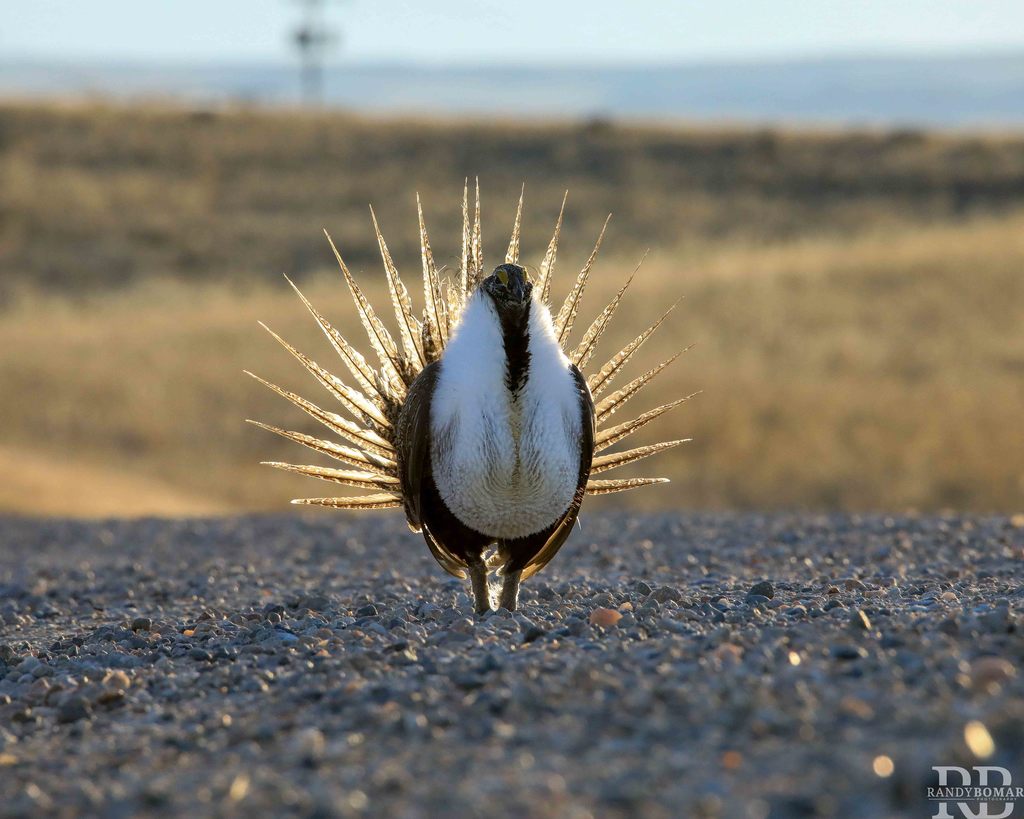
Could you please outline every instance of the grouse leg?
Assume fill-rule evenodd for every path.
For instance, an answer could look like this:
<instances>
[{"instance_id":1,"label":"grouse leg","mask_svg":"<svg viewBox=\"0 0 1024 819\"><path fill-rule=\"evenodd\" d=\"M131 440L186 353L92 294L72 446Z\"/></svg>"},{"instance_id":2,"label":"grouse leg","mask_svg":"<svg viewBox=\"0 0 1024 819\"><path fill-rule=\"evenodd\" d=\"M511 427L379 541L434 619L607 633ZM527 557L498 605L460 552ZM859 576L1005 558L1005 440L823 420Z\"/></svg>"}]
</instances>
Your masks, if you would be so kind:
<instances>
[{"instance_id":1,"label":"grouse leg","mask_svg":"<svg viewBox=\"0 0 1024 819\"><path fill-rule=\"evenodd\" d=\"M480 614L490 610L491 604L489 586L487 578L488 569L482 560L468 564L468 569L471 581L473 594L475 599L475 609L476 613Z\"/></svg>"},{"instance_id":2,"label":"grouse leg","mask_svg":"<svg viewBox=\"0 0 1024 819\"><path fill-rule=\"evenodd\" d=\"M503 608L509 611L516 611L518 606L518 598L521 574L521 570L505 574L501 589L499 601L499 608Z\"/></svg>"}]
</instances>

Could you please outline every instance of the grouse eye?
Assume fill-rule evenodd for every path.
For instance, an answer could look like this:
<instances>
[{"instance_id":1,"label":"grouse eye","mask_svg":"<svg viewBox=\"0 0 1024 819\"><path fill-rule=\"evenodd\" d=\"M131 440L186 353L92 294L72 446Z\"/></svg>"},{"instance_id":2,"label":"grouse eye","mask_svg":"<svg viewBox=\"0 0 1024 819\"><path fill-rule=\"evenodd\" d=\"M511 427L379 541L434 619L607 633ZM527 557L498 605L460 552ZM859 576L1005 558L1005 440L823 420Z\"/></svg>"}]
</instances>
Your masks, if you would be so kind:
<instances>
[{"instance_id":1,"label":"grouse eye","mask_svg":"<svg viewBox=\"0 0 1024 819\"><path fill-rule=\"evenodd\" d=\"M502 285L507 286L509 279L507 271L503 269L499 269L495 271L495 273Z\"/></svg>"}]
</instances>

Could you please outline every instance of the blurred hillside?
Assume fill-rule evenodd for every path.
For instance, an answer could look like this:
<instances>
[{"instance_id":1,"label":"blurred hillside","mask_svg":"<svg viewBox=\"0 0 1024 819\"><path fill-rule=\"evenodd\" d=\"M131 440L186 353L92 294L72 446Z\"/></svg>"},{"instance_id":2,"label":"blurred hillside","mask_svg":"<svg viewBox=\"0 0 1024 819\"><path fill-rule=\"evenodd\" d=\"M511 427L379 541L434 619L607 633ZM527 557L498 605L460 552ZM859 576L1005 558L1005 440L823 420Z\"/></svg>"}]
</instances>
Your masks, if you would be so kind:
<instances>
[{"instance_id":1,"label":"blurred hillside","mask_svg":"<svg viewBox=\"0 0 1024 819\"><path fill-rule=\"evenodd\" d=\"M321 493L325 486L261 468L257 460L306 456L241 421L253 417L312 430L291 408L240 374L244 366L320 401L315 383L255 325L260 318L327 366L334 355L279 274L297 274L316 303L353 339L360 334L320 228L328 228L369 292L386 299L366 205L372 201L400 268L414 276L419 270L414 191L421 191L438 263L456 264L462 179L481 176L487 263L502 254L521 182L527 182L524 258L538 263L566 187L570 190L556 296L563 294L609 210L616 213L580 324L610 296L647 246L653 249L602 351L609 354L682 293L686 298L634 372L692 341L697 344L634 408L637 413L668 397L701 389L704 394L665 418L661 431L696 439L637 472L672 476L670 487L606 501L680 507L825 508L890 510L960 508L1019 511L1024 490L1024 441L1018 431L1024 379L1024 136L938 135L920 132L794 132L624 127L607 123L532 125L367 120L332 114L10 105L0 110L0 461L0 511L94 514L282 509L289 497Z\"/></svg>"},{"instance_id":2,"label":"blurred hillside","mask_svg":"<svg viewBox=\"0 0 1024 819\"><path fill-rule=\"evenodd\" d=\"M565 189L571 190L566 229L567 249L582 251L607 212L615 213L616 252L630 257L649 247L665 251L703 242L775 242L815 235L847 236L875 228L963 219L972 215L1006 212L1024 203L1024 137L936 136L914 131L816 133L627 127L599 121L581 125L449 124L421 121L381 121L307 112L261 113L86 107L0 107L0 293L22 282L68 290L114 287L153 276L206 281L229 278L250 283L286 272L300 276L330 261L318 230L328 226L353 265L376 264L376 246L366 229L367 203L373 203L398 258L413 259L418 252L413 192L422 193L433 230L454 259L463 178L481 176L490 224L504 232L522 182L527 182L530 203L524 227L528 251L542 249Z\"/></svg>"}]
</instances>

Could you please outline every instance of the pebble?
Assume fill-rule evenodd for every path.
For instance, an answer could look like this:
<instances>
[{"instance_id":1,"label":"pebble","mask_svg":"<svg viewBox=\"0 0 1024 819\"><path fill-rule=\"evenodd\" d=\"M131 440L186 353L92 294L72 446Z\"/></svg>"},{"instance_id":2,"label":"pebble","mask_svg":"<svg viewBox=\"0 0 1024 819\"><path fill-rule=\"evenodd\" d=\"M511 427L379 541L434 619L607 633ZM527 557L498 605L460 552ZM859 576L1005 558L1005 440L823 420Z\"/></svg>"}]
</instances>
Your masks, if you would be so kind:
<instances>
[{"instance_id":1,"label":"pebble","mask_svg":"<svg viewBox=\"0 0 1024 819\"><path fill-rule=\"evenodd\" d=\"M862 647L850 645L835 645L830 648L831 655L838 660L848 661L860 659L867 656L867 651Z\"/></svg>"},{"instance_id":2,"label":"pebble","mask_svg":"<svg viewBox=\"0 0 1024 819\"><path fill-rule=\"evenodd\" d=\"M667 586L661 586L651 592L648 598L660 604L674 602L678 602L683 598L678 589Z\"/></svg>"},{"instance_id":3,"label":"pebble","mask_svg":"<svg viewBox=\"0 0 1024 819\"><path fill-rule=\"evenodd\" d=\"M748 598L752 596L759 596L770 600L770 599L774 598L775 592L774 585L769 581L765 580L755 584L749 589L747 594Z\"/></svg>"},{"instance_id":4,"label":"pebble","mask_svg":"<svg viewBox=\"0 0 1024 819\"><path fill-rule=\"evenodd\" d=\"M57 711L57 721L60 723L71 723L85 718L89 716L89 709L87 701L83 697L75 696L64 701L59 707Z\"/></svg>"},{"instance_id":5,"label":"pebble","mask_svg":"<svg viewBox=\"0 0 1024 819\"><path fill-rule=\"evenodd\" d=\"M598 607L591 612L589 618L590 625L608 628L617 625L624 615L616 610L608 608Z\"/></svg>"},{"instance_id":6,"label":"pebble","mask_svg":"<svg viewBox=\"0 0 1024 819\"><path fill-rule=\"evenodd\" d=\"M547 632L542 628L541 628L536 625L532 625L525 630L523 637L523 643L530 643L545 636Z\"/></svg>"},{"instance_id":7,"label":"pebble","mask_svg":"<svg viewBox=\"0 0 1024 819\"><path fill-rule=\"evenodd\" d=\"M870 631L873 628L871 622L866 613L862 610L856 610L850 619L850 626L856 630Z\"/></svg>"},{"instance_id":8,"label":"pebble","mask_svg":"<svg viewBox=\"0 0 1024 819\"><path fill-rule=\"evenodd\" d=\"M1001 657L991 656L977 658L971 663L970 670L972 685L979 690L992 690L1013 679L1016 675L1016 668L1007 660Z\"/></svg>"}]
</instances>

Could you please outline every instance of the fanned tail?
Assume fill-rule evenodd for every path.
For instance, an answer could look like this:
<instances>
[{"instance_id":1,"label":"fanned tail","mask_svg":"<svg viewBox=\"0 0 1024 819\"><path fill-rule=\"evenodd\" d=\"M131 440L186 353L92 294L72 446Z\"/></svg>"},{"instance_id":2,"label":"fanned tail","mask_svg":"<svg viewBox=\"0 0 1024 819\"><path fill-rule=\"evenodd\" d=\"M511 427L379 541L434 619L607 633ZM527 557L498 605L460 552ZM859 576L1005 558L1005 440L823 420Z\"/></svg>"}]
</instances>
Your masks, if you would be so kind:
<instances>
[{"instance_id":1,"label":"fanned tail","mask_svg":"<svg viewBox=\"0 0 1024 819\"><path fill-rule=\"evenodd\" d=\"M351 470L343 470L313 465L298 465L264 460L263 465L308 476L357 488L398 491L399 481L396 477L381 476L371 472Z\"/></svg>"},{"instance_id":2,"label":"fanned tail","mask_svg":"<svg viewBox=\"0 0 1024 819\"><path fill-rule=\"evenodd\" d=\"M392 443L372 430L363 428L341 416L325 410L293 393L278 386L248 371L244 372L298 407L336 434L369 451L390 459L395 455Z\"/></svg>"},{"instance_id":3,"label":"fanned tail","mask_svg":"<svg viewBox=\"0 0 1024 819\"><path fill-rule=\"evenodd\" d=\"M602 495L670 482L667 478L652 477L654 478L639 478L604 480L592 480L588 481L586 489L588 495Z\"/></svg>"},{"instance_id":4,"label":"fanned tail","mask_svg":"<svg viewBox=\"0 0 1024 819\"><path fill-rule=\"evenodd\" d=\"M518 264L520 249L520 241L521 225L523 210L525 190L525 184L524 184L519 198L512 232L508 248L505 257L505 263Z\"/></svg>"},{"instance_id":5,"label":"fanned tail","mask_svg":"<svg viewBox=\"0 0 1024 819\"><path fill-rule=\"evenodd\" d=\"M266 325L260 322L266 331L296 358L348 411L365 425L375 427L379 430L385 430L391 427L390 421L383 415L378 407L365 398L363 394L349 387L338 378L327 371L293 347Z\"/></svg>"},{"instance_id":6,"label":"fanned tail","mask_svg":"<svg viewBox=\"0 0 1024 819\"><path fill-rule=\"evenodd\" d=\"M355 466L367 468L379 475L397 476L397 465L394 460L355 448L320 439L300 432L286 430L261 422L248 419L248 423L252 424L339 461Z\"/></svg>"},{"instance_id":7,"label":"fanned tail","mask_svg":"<svg viewBox=\"0 0 1024 819\"><path fill-rule=\"evenodd\" d=\"M610 384L619 371L661 325L678 304L677 301L652 325L617 353L596 372L588 376L588 386L595 397L601 394Z\"/></svg>"},{"instance_id":8,"label":"fanned tail","mask_svg":"<svg viewBox=\"0 0 1024 819\"><path fill-rule=\"evenodd\" d=\"M389 402L385 394L380 391L377 385L377 375L364 358L314 307L294 283L285 275L286 279L312 315L368 398L374 400L381 409L387 409Z\"/></svg>"},{"instance_id":9,"label":"fanned tail","mask_svg":"<svg viewBox=\"0 0 1024 819\"><path fill-rule=\"evenodd\" d=\"M421 330L419 322L413 314L412 303L407 289L400 277L380 229L375 213L371 206L370 211L374 229L385 270L390 294L402 341L406 361L405 366L416 374L426 365L421 344Z\"/></svg>"},{"instance_id":10,"label":"fanned tail","mask_svg":"<svg viewBox=\"0 0 1024 819\"><path fill-rule=\"evenodd\" d=\"M439 358L449 336L448 312L427 232L420 197L417 193L417 212L419 225L425 307L424 312L424 323L430 342L429 349L425 350L427 363L431 363Z\"/></svg>"},{"instance_id":11,"label":"fanned tail","mask_svg":"<svg viewBox=\"0 0 1024 819\"><path fill-rule=\"evenodd\" d=\"M598 474L648 457L693 440L689 438L662 442L606 455L598 455L593 460L590 474Z\"/></svg>"},{"instance_id":12,"label":"fanned tail","mask_svg":"<svg viewBox=\"0 0 1024 819\"><path fill-rule=\"evenodd\" d=\"M550 289L563 220L568 194L566 190L563 199L552 237L550 241L541 264L538 287L543 303L550 304Z\"/></svg>"},{"instance_id":13,"label":"fanned tail","mask_svg":"<svg viewBox=\"0 0 1024 819\"><path fill-rule=\"evenodd\" d=\"M680 357L684 351L679 351L671 357L630 382L625 386L598 402L595 406L596 423L600 425L619 409L658 375Z\"/></svg>"},{"instance_id":14,"label":"fanned tail","mask_svg":"<svg viewBox=\"0 0 1024 819\"><path fill-rule=\"evenodd\" d=\"M595 453L600 452L639 430L666 412L680 405L696 395L697 393L690 395L662 405L644 413L632 420L607 428L598 431L595 438Z\"/></svg>"},{"instance_id":15,"label":"fanned tail","mask_svg":"<svg viewBox=\"0 0 1024 819\"><path fill-rule=\"evenodd\" d=\"M593 250L580 272L574 285L567 296L554 322L556 333L560 344L564 348L567 342L577 315L582 296L589 281L592 268L596 259L611 217L610 214L606 219L598 237Z\"/></svg>"},{"instance_id":16,"label":"fanned tail","mask_svg":"<svg viewBox=\"0 0 1024 819\"><path fill-rule=\"evenodd\" d=\"M475 201L474 220L472 232L471 251L472 256L473 274L470 289L464 294L467 299L483 277L483 259L480 192L479 181L478 177L475 181Z\"/></svg>"},{"instance_id":17,"label":"fanned tail","mask_svg":"<svg viewBox=\"0 0 1024 819\"><path fill-rule=\"evenodd\" d=\"M397 495L389 493L380 493L371 495L347 497L311 498L293 499L290 503L300 505L315 505L339 509L364 510L375 510L399 507L403 504L401 498Z\"/></svg>"},{"instance_id":18,"label":"fanned tail","mask_svg":"<svg viewBox=\"0 0 1024 819\"><path fill-rule=\"evenodd\" d=\"M397 347L391 335L377 316L370 303L356 283L329 234L324 231L347 284L369 341L381 363L381 376L399 402L404 399L406 389L412 378L406 379L408 374L403 372L404 368Z\"/></svg>"},{"instance_id":19,"label":"fanned tail","mask_svg":"<svg viewBox=\"0 0 1024 819\"><path fill-rule=\"evenodd\" d=\"M586 367L596 349L598 343L605 330L613 317L626 291L631 284L640 266L646 257L646 253L626 281L609 304L598 316L588 328L580 342L574 350L570 357L574 364L582 370Z\"/></svg>"},{"instance_id":20,"label":"fanned tail","mask_svg":"<svg viewBox=\"0 0 1024 819\"><path fill-rule=\"evenodd\" d=\"M399 332L392 337L350 272L330 237L326 233L379 366L374 366L332 326L289 278L290 284L353 377L355 386L350 386L266 328L338 401L351 419L325 409L252 373L247 373L321 423L331 434L350 442L345 444L255 421L254 425L355 469L346 469L269 461L264 463L278 469L358 489L371 490L372 494L348 497L295 499L293 503L354 510L385 509L403 505L395 445L395 422L410 385L425 366L439 359L467 300L484 276L479 179L475 181L472 208L468 178L464 185L462 207L462 247L457 279L442 275L435 264L418 193L416 198L422 268L424 309L418 317L409 290L397 270L372 207L371 220L384 266L387 285ZM609 426L607 420L678 357L678 353L602 399L595 404L596 428L592 476L622 467L679 446L690 439L676 439L600 454L696 394L668 402L625 422ZM555 332L565 350L608 225L606 220L591 252L554 319ZM586 370L636 274L636 268L567 355L581 370ZM586 378L595 400L605 392L626 365L673 311L675 305ZM566 193L535 284L536 297L548 304L567 198ZM607 494L664 483L667 478L645 477L588 480L586 494ZM505 262L519 264L525 187L519 197Z\"/></svg>"}]
</instances>

